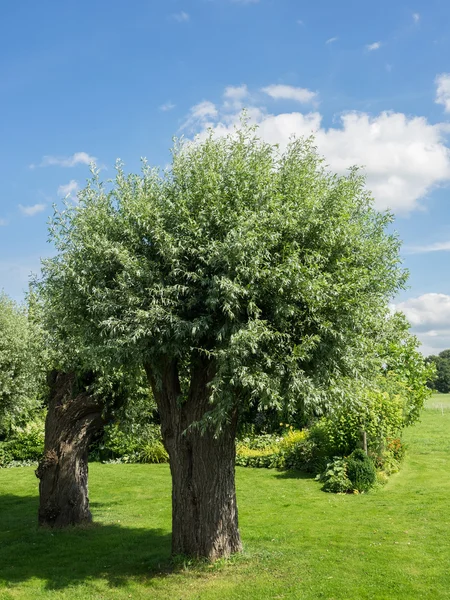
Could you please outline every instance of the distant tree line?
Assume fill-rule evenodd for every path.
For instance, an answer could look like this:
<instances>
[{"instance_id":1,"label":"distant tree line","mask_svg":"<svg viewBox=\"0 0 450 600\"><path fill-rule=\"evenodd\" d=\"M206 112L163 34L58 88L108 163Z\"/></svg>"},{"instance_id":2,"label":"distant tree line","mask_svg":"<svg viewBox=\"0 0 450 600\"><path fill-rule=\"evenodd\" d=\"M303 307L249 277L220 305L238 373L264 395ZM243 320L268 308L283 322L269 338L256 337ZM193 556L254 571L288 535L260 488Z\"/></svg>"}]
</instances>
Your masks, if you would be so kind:
<instances>
[{"instance_id":1,"label":"distant tree line","mask_svg":"<svg viewBox=\"0 0 450 600\"><path fill-rule=\"evenodd\" d=\"M435 376L427 382L429 387L442 393L450 393L450 349L446 349L438 354L427 357L426 362L434 364L436 368Z\"/></svg>"}]
</instances>

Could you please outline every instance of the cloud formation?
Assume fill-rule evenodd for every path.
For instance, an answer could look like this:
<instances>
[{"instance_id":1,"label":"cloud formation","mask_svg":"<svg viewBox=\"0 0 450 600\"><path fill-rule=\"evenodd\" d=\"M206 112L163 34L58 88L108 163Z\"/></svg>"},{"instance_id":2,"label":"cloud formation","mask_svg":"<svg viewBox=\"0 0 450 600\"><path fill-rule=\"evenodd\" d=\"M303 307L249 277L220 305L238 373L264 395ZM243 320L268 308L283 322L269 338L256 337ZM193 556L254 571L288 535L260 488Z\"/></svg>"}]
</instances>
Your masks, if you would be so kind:
<instances>
[{"instance_id":1,"label":"cloud formation","mask_svg":"<svg viewBox=\"0 0 450 600\"><path fill-rule=\"evenodd\" d=\"M79 186L77 181L72 179L69 183L59 186L57 192L58 196L64 198L76 199L78 190L79 190Z\"/></svg>"},{"instance_id":2,"label":"cloud formation","mask_svg":"<svg viewBox=\"0 0 450 600\"><path fill-rule=\"evenodd\" d=\"M273 84L266 87L262 88L262 92L277 100L280 99L293 100L300 103L311 103L317 99L317 93L305 88L290 86L291 85Z\"/></svg>"},{"instance_id":3,"label":"cloud formation","mask_svg":"<svg viewBox=\"0 0 450 600\"><path fill-rule=\"evenodd\" d=\"M191 130L197 127L203 128L212 123L212 119L218 118L218 111L214 103L205 100L197 104L191 108L187 117L183 124L181 125L180 130L186 129Z\"/></svg>"},{"instance_id":4,"label":"cloud formation","mask_svg":"<svg viewBox=\"0 0 450 600\"><path fill-rule=\"evenodd\" d=\"M425 117L408 116L402 113L384 112L374 116L360 112L348 112L340 115L335 126L327 128L322 125L322 115L317 111L270 114L263 105L247 107L248 121L259 125L259 135L268 142L280 145L281 149L285 148L292 136L309 136L313 133L319 151L325 158L332 171L343 174L353 165L362 166L366 175L367 185L373 194L377 208L382 209L388 208L399 214L406 214L423 207L424 200L435 187L450 183L450 151L445 142L449 127L446 123L430 124ZM224 107L218 107L210 101L204 101L192 108L183 126L203 136L207 128L212 127L217 135L226 135L240 124L240 110L230 111L225 99ZM274 85L263 89L273 90L279 87ZM305 89L286 86L289 90Z\"/></svg>"},{"instance_id":5,"label":"cloud formation","mask_svg":"<svg viewBox=\"0 0 450 600\"><path fill-rule=\"evenodd\" d=\"M26 206L21 205L23 204L19 204L19 208L21 212L24 216L31 217L32 217L39 213L44 211L46 207L46 204L37 204Z\"/></svg>"},{"instance_id":6,"label":"cloud formation","mask_svg":"<svg viewBox=\"0 0 450 600\"><path fill-rule=\"evenodd\" d=\"M417 254L434 252L445 251L450 251L450 241L445 242L437 242L429 245L406 247L407 253L412 254Z\"/></svg>"},{"instance_id":7,"label":"cloud formation","mask_svg":"<svg viewBox=\"0 0 450 600\"><path fill-rule=\"evenodd\" d=\"M425 355L436 354L443 350L450 347L450 296L442 293L427 293L415 298L411 298L405 301L396 304L395 309L404 313L412 326L412 330L417 336L422 343L422 351Z\"/></svg>"},{"instance_id":8,"label":"cloud formation","mask_svg":"<svg viewBox=\"0 0 450 600\"><path fill-rule=\"evenodd\" d=\"M223 95L224 99L224 109L238 110L242 109L244 105L244 101L249 101L250 95L248 90L247 85L243 84L239 86L228 86L226 87Z\"/></svg>"},{"instance_id":9,"label":"cloud formation","mask_svg":"<svg viewBox=\"0 0 450 600\"><path fill-rule=\"evenodd\" d=\"M444 106L444 112L450 112L450 73L442 73L436 77L436 83L437 87L436 92L436 98L435 102Z\"/></svg>"},{"instance_id":10,"label":"cloud formation","mask_svg":"<svg viewBox=\"0 0 450 600\"><path fill-rule=\"evenodd\" d=\"M43 157L41 162L37 166L40 167L56 166L65 167L74 167L81 164L88 165L97 161L96 157L92 156L85 152L77 152L70 156L66 157L60 156L47 155ZM33 164L29 166L32 169L37 167Z\"/></svg>"},{"instance_id":11,"label":"cloud formation","mask_svg":"<svg viewBox=\"0 0 450 600\"><path fill-rule=\"evenodd\" d=\"M366 46L366 50L370 52L373 51L378 50L381 46L381 42L378 41L370 44L368 44Z\"/></svg>"}]
</instances>

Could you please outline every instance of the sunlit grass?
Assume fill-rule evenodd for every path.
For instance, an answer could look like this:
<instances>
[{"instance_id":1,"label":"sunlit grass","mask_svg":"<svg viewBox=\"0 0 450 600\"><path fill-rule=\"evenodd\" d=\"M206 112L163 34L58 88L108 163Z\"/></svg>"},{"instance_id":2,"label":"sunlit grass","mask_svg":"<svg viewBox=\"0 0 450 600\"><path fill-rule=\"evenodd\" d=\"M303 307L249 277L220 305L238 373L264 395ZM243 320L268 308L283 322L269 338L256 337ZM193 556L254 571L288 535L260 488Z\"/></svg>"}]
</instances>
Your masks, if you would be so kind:
<instances>
[{"instance_id":1,"label":"sunlit grass","mask_svg":"<svg viewBox=\"0 0 450 600\"><path fill-rule=\"evenodd\" d=\"M168 465L92 465L90 471L90 491L96 525L88 528L57 532L37 529L37 482L30 468L0 470L0 599L88 600L93 599L180 599L231 599L264 598L320 599L442 599L450 597L450 519L448 510L450 494L450 406L449 396L440 395L431 399L420 424L407 432L408 453L401 472L393 476L385 487L367 495L334 495L322 493L318 483L310 478L260 469L237 469L237 479L240 526L245 548L243 556L214 565L198 564L181 559L170 562L170 480ZM444 404L443 410L433 404Z\"/></svg>"}]
</instances>

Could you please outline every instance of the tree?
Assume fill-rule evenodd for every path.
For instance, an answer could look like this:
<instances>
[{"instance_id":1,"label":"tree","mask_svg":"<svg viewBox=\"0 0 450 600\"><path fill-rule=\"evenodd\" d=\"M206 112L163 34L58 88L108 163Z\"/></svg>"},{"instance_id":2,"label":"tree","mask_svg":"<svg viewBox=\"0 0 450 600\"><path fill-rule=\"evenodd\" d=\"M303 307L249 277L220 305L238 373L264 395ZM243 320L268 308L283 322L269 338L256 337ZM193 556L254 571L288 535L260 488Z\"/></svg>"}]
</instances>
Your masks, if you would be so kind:
<instances>
[{"instance_id":1,"label":"tree","mask_svg":"<svg viewBox=\"0 0 450 600\"><path fill-rule=\"evenodd\" d=\"M44 374L43 358L40 331L36 324L30 318L25 308L19 306L4 293L0 293L0 436L6 436L14 425L23 418L24 414L33 411L40 403Z\"/></svg>"},{"instance_id":2,"label":"tree","mask_svg":"<svg viewBox=\"0 0 450 600\"><path fill-rule=\"evenodd\" d=\"M120 164L111 187L100 183L97 172L79 196L79 203L55 214L50 234L59 253L44 263L41 292L46 304L47 326L57 343L81 348L85 364L139 362L145 369L159 409L164 443L169 454L172 479L172 552L216 559L241 550L234 480L235 434L240 410L252 403L291 410L317 408L332 387L336 394L342 377L367 377L380 368L380 359L373 350L373 341L379 336L389 310L389 300L403 284L406 277L400 266L398 238L385 231L393 216L377 212L356 168L342 178L328 173L311 140L293 140L284 153L258 139L254 129L245 126L219 140L211 133L204 141L174 143L172 168L161 174L144 164L142 174L126 176Z\"/></svg>"},{"instance_id":3,"label":"tree","mask_svg":"<svg viewBox=\"0 0 450 600\"><path fill-rule=\"evenodd\" d=\"M450 393L450 350L444 350L436 356L431 356L427 357L427 362L435 365L435 374L429 381L428 386L442 393Z\"/></svg>"}]
</instances>

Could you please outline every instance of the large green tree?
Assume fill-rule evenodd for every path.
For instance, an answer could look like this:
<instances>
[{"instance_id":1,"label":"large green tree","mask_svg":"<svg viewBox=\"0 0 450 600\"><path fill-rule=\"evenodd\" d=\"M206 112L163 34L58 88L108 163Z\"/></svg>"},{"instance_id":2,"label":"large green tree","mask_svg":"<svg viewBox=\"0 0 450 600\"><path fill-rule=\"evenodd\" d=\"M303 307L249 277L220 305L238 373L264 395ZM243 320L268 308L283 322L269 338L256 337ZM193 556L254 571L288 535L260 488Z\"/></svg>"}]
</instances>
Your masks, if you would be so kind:
<instances>
[{"instance_id":1,"label":"large green tree","mask_svg":"<svg viewBox=\"0 0 450 600\"><path fill-rule=\"evenodd\" d=\"M119 163L115 180L104 186L96 174L79 196L79 203L55 214L50 233L58 254L45 262L41 291L46 304L47 326L57 345L81 349L79 358L91 366L104 361L114 364L137 362L144 366L157 403L172 476L172 552L216 558L241 550L234 480L235 435L240 410L252 403L267 407L308 410L326 401L330 388L337 396L341 379L370 377L381 368L381 359L374 350L374 343L385 325L389 300L404 283L405 275L400 266L398 238L386 231L393 216L376 211L363 179L354 168L342 178L329 173L310 140L293 140L285 151L259 140L254 130L246 126L219 140L211 134L202 141L174 144L172 167L162 174L144 164L141 175L125 175Z\"/></svg>"}]
</instances>

